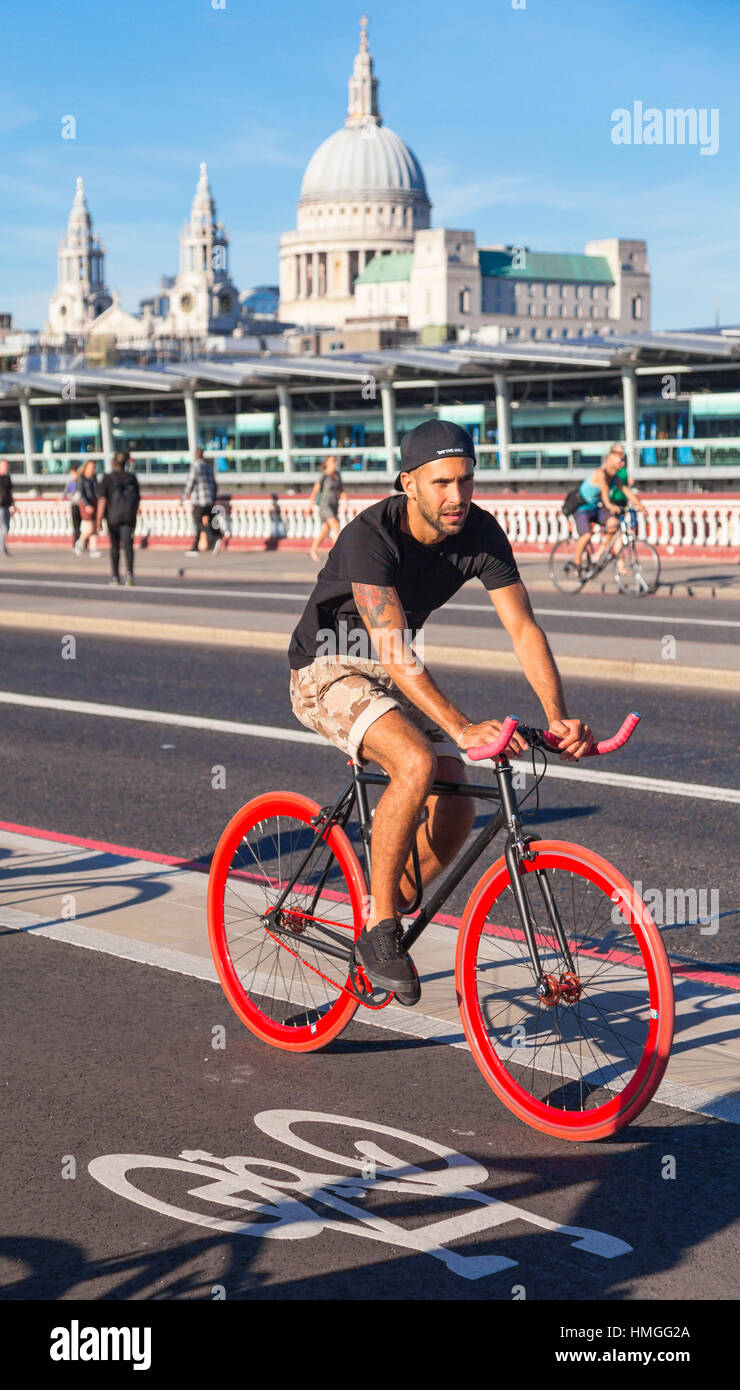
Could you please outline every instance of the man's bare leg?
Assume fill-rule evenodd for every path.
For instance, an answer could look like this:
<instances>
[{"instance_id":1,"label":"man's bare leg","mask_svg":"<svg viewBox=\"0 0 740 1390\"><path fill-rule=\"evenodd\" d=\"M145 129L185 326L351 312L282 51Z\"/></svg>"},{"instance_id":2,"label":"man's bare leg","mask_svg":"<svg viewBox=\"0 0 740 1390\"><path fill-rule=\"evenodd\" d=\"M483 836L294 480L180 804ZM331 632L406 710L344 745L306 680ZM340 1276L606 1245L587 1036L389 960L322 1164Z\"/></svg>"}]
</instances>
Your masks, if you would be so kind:
<instances>
[{"instance_id":1,"label":"man's bare leg","mask_svg":"<svg viewBox=\"0 0 740 1390\"><path fill-rule=\"evenodd\" d=\"M370 931L378 922L396 917L400 881L419 822L419 816L436 773L436 758L427 739L397 708L388 711L370 726L362 740L361 753L363 758L377 762L389 776L390 780L375 809L372 832L371 908L366 926Z\"/></svg>"},{"instance_id":2,"label":"man's bare leg","mask_svg":"<svg viewBox=\"0 0 740 1390\"><path fill-rule=\"evenodd\" d=\"M576 543L574 554L574 561L580 567L584 553L593 533L593 526L589 526L589 530L580 535Z\"/></svg>"},{"instance_id":3,"label":"man's bare leg","mask_svg":"<svg viewBox=\"0 0 740 1390\"><path fill-rule=\"evenodd\" d=\"M417 832L417 845L422 883L425 889L455 857L469 835L475 816L474 799L432 794L425 801L426 816ZM397 901L398 909L401 913L413 902L415 895L415 878L412 855L410 853L401 877ZM457 783L466 781L464 767L458 759L441 755L437 757L437 778Z\"/></svg>"},{"instance_id":4,"label":"man's bare leg","mask_svg":"<svg viewBox=\"0 0 740 1390\"><path fill-rule=\"evenodd\" d=\"M618 526L616 519L612 519L606 523L602 542L594 559L594 563L598 564L604 556L608 548L611 546L613 538Z\"/></svg>"}]
</instances>

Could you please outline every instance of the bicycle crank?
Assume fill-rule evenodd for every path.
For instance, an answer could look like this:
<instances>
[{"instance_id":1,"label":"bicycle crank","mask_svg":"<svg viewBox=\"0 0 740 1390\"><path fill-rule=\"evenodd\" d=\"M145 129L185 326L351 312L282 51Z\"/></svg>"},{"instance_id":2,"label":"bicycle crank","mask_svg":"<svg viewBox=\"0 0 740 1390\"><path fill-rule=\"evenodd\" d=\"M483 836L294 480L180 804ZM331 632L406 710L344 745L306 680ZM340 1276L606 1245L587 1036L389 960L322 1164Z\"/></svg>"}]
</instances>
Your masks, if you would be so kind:
<instances>
[{"instance_id":1,"label":"bicycle crank","mask_svg":"<svg viewBox=\"0 0 740 1390\"><path fill-rule=\"evenodd\" d=\"M350 958L349 967L349 991L366 1007L372 1009L380 1009L386 1007L393 999L393 992L383 991L376 991L368 978L362 965L356 962L353 953Z\"/></svg>"}]
</instances>

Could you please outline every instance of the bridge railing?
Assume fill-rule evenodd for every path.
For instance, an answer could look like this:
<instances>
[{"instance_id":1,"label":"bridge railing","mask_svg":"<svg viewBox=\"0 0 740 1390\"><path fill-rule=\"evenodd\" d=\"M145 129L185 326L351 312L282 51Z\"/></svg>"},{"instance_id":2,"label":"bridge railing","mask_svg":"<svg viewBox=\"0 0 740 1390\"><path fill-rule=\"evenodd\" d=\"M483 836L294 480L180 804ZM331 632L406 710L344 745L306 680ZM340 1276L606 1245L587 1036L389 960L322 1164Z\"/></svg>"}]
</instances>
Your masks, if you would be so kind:
<instances>
[{"instance_id":1,"label":"bridge railing","mask_svg":"<svg viewBox=\"0 0 740 1390\"><path fill-rule=\"evenodd\" d=\"M638 535L665 549L708 548L718 551L740 547L740 497L711 494L701 496L657 494L643 497L648 516L638 514ZM217 518L225 513L232 536L239 541L282 540L293 542L310 542L319 531L318 514L306 497L277 496L281 519L278 526L270 497L238 497L216 505ZM497 518L513 545L547 548L569 532L569 521L561 512L561 498L522 495L506 498L475 498L478 504ZM11 535L16 539L45 541L72 537L70 508L56 496L17 500ZM193 530L190 508L176 497L144 498L139 529L164 542L189 538ZM378 497L353 497L340 507L339 522L344 525Z\"/></svg>"}]
</instances>

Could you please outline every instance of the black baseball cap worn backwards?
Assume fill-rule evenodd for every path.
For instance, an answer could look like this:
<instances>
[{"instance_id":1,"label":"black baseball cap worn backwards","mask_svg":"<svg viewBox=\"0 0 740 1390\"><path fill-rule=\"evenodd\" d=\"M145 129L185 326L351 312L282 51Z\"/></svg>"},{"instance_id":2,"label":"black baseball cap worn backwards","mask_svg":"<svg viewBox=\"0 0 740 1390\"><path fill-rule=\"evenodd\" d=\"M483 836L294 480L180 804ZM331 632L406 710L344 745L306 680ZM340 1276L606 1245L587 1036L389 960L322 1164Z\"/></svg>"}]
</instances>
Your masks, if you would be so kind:
<instances>
[{"instance_id":1,"label":"black baseball cap worn backwards","mask_svg":"<svg viewBox=\"0 0 740 1390\"><path fill-rule=\"evenodd\" d=\"M468 431L453 422L437 419L431 419L419 425L405 435L401 444L401 472L410 472L437 458L452 456L466 457L471 459L474 465L476 461L474 441ZM394 488L398 491L403 491L399 475L395 478Z\"/></svg>"}]
</instances>

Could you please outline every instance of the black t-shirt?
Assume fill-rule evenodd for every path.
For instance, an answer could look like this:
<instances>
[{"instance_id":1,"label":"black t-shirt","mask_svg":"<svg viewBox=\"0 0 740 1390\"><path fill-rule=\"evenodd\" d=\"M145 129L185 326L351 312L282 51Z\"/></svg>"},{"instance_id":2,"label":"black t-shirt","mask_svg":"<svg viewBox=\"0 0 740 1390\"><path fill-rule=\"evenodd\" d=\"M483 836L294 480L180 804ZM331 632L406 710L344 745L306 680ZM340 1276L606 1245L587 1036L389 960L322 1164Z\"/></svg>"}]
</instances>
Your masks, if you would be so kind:
<instances>
[{"instance_id":1,"label":"black t-shirt","mask_svg":"<svg viewBox=\"0 0 740 1390\"><path fill-rule=\"evenodd\" d=\"M509 541L494 516L472 503L463 531L431 546L421 543L400 527L407 503L405 496L393 496L371 505L344 528L333 547L291 639L289 654L290 669L299 669L313 662L322 643L320 634L331 630L339 635L341 621L345 636L356 628L365 629L352 597L352 584L363 583L396 589L411 634L420 630L429 615L449 600L467 580L478 577L489 591L518 582L520 578Z\"/></svg>"},{"instance_id":2,"label":"black t-shirt","mask_svg":"<svg viewBox=\"0 0 740 1390\"><path fill-rule=\"evenodd\" d=\"M140 492L136 475L126 470L114 470L104 476L100 486L101 495L105 497L107 502L107 518L110 525L132 525L136 518L140 500Z\"/></svg>"}]
</instances>

